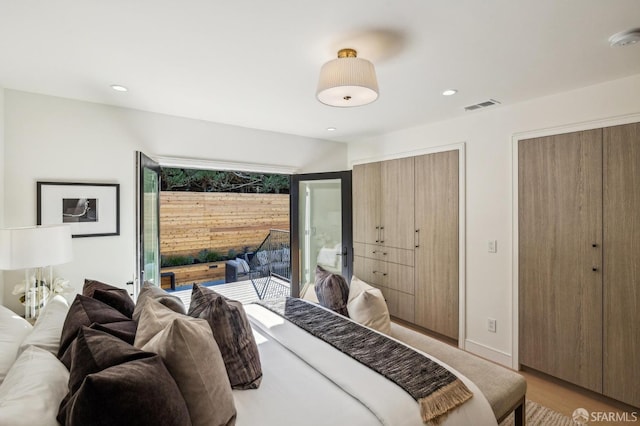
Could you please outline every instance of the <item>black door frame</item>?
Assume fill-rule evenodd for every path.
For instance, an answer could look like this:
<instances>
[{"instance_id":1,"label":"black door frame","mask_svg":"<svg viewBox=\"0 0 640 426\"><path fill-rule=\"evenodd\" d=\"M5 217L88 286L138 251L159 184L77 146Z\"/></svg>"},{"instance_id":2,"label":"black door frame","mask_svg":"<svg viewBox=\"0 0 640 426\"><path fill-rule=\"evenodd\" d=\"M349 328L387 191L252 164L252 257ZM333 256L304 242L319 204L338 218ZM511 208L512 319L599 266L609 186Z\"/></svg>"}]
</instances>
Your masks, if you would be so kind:
<instances>
[{"instance_id":1,"label":"black door frame","mask_svg":"<svg viewBox=\"0 0 640 426\"><path fill-rule=\"evenodd\" d=\"M290 234L291 244L291 297L299 297L300 287L300 260L299 251L300 247L299 234L299 185L299 181L341 179L342 239L342 257L343 261L342 266L342 274L349 283L353 274L353 235L352 231L353 227L352 208L352 172L348 170L346 171L303 174L296 174L291 176L290 195L290 216L291 230Z\"/></svg>"},{"instance_id":2,"label":"black door frame","mask_svg":"<svg viewBox=\"0 0 640 426\"><path fill-rule=\"evenodd\" d=\"M160 165L141 151L136 151L136 180L137 178L136 193L137 214L136 221L136 269L136 278L134 281L134 295L137 296L145 280L144 273L145 268L144 259L144 191L144 169L150 169L158 175L158 191L160 191L161 184L160 177L161 170ZM158 234L157 236L159 244L159 223L160 225L159 215L160 201L158 195L156 208L158 217L154 217L158 224ZM158 252L158 278L160 278L160 255ZM160 287L161 283L155 283Z\"/></svg>"}]
</instances>

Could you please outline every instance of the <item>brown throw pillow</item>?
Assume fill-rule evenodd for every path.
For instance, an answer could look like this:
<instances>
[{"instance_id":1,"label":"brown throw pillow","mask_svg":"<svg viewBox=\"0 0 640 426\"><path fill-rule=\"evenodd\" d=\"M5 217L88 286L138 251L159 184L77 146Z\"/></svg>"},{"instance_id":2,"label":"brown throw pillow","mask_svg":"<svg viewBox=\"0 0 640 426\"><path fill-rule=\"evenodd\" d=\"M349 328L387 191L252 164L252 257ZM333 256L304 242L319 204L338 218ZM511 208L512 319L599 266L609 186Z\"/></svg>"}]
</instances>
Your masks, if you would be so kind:
<instances>
[{"instance_id":1,"label":"brown throw pillow","mask_svg":"<svg viewBox=\"0 0 640 426\"><path fill-rule=\"evenodd\" d=\"M58 358L64 363L67 368L70 368L70 361L71 354L67 352L82 326L89 326L94 323L103 324L126 321L131 320L114 308L98 300L78 294L69 308L62 330L58 354Z\"/></svg>"},{"instance_id":2,"label":"brown throw pillow","mask_svg":"<svg viewBox=\"0 0 640 426\"><path fill-rule=\"evenodd\" d=\"M349 287L345 279L340 275L329 272L317 265L315 279L315 290L319 303L323 306L347 317L348 315L347 305L349 294Z\"/></svg>"},{"instance_id":3,"label":"brown throw pillow","mask_svg":"<svg viewBox=\"0 0 640 426\"><path fill-rule=\"evenodd\" d=\"M176 312L186 315L186 309L181 299L168 293L162 289L148 282L145 282L138 296L137 302L132 317L135 321L139 321L140 312L147 300L154 299Z\"/></svg>"},{"instance_id":4,"label":"brown throw pillow","mask_svg":"<svg viewBox=\"0 0 640 426\"><path fill-rule=\"evenodd\" d=\"M57 419L62 424L71 426L80 425L104 426L123 425L156 426L157 425L190 426L191 422L186 404L174 380L169 373L159 355L141 351L115 337L100 331L83 327L78 333L78 338L73 342L69 387L69 393L61 403Z\"/></svg>"},{"instance_id":5,"label":"brown throw pillow","mask_svg":"<svg viewBox=\"0 0 640 426\"><path fill-rule=\"evenodd\" d=\"M262 377L262 373L258 349L247 316L241 303L237 301L230 300L206 287L194 284L189 312L189 316L207 320L222 354L231 386L235 389L255 389L259 387Z\"/></svg>"},{"instance_id":6,"label":"brown throw pillow","mask_svg":"<svg viewBox=\"0 0 640 426\"><path fill-rule=\"evenodd\" d=\"M111 306L131 319L135 305L127 290L106 284L96 280L85 279L82 295L94 298L103 302Z\"/></svg>"},{"instance_id":7,"label":"brown throw pillow","mask_svg":"<svg viewBox=\"0 0 640 426\"><path fill-rule=\"evenodd\" d=\"M170 373L176 382L186 402L193 426L223 426L235 423L236 411L231 387L227 374L223 358L207 321L176 313L153 299L145 304L140 316L139 332L136 338L136 346L145 351L155 352L161 356Z\"/></svg>"},{"instance_id":8,"label":"brown throw pillow","mask_svg":"<svg viewBox=\"0 0 640 426\"><path fill-rule=\"evenodd\" d=\"M137 323L131 319L127 321L122 321L104 324L100 324L96 323L91 324L90 328L93 329L105 332L111 335L119 338L129 344L133 345L135 340L136 333L137 327Z\"/></svg>"}]
</instances>

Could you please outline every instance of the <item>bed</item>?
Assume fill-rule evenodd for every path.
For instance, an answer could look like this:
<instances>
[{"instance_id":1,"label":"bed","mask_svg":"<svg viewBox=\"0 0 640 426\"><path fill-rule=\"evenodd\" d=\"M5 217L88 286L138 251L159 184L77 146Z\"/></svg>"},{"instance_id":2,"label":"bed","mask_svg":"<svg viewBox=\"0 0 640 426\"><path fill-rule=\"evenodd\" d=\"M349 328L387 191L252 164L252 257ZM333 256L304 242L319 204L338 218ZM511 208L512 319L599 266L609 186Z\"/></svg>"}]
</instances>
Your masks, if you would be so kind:
<instances>
[{"instance_id":1,"label":"bed","mask_svg":"<svg viewBox=\"0 0 640 426\"><path fill-rule=\"evenodd\" d=\"M313 336L274 311L256 303L244 306L259 353L262 366L262 378L258 389L232 390L236 425L337 425L423 425L420 409L415 399L397 385L326 342ZM0 366L0 379L5 379L0 385L0 424L55 426L61 400L66 397L74 377L55 356L65 336L64 326L79 298L99 306L100 318L105 318L107 308L87 297L77 296L71 310L67 302L58 295L44 310L33 328L1 306L0 315L12 320L0 320L0 354L17 353L13 360L4 359ZM452 366L422 351L425 356L443 365L464 383L473 396L441 418L443 425L495 425L497 417L495 402L489 402L478 385ZM118 424L146 425L144 418L152 411L163 411L175 398L167 398L151 389L141 400L139 390L130 395L116 391L101 398L116 398L115 401L91 401L101 407L92 411L106 413L105 406L128 407L121 416L133 416L135 422L124 420ZM111 327L126 345L131 325L138 326L135 320L124 320L116 312L108 324L98 326L99 331ZM505 389L501 398L503 406L524 396L524 390ZM188 367L197 363L205 366L209 361L208 353L194 353L195 357L182 363ZM190 412L170 424L190 425ZM403 328L395 324L394 329L399 336ZM83 311L82 315L91 317L90 312ZM115 300L112 293L106 300ZM89 319L95 329L95 319ZM131 313L132 306L123 310ZM403 346L399 339L390 338ZM167 294L157 288L158 294ZM424 341L416 340L419 347Z\"/></svg>"},{"instance_id":2,"label":"bed","mask_svg":"<svg viewBox=\"0 0 640 426\"><path fill-rule=\"evenodd\" d=\"M237 425L276 425L287 424L312 425L393 425L406 426L423 424L416 401L396 385L353 359L262 306L252 304L245 307L255 335L263 365L264 378L259 389L248 391L233 391L238 411ZM489 404L476 385L461 374L447 366L464 382L475 396L448 414L443 425L496 425L496 420Z\"/></svg>"}]
</instances>

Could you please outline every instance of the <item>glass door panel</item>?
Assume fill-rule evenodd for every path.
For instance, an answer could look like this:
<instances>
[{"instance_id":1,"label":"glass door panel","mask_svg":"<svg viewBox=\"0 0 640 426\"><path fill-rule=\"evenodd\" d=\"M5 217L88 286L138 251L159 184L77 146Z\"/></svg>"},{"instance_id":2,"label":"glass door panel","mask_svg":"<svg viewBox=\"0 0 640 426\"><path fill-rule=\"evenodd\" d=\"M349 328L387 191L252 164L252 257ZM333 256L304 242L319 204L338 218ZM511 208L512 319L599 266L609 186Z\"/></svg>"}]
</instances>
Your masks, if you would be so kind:
<instances>
[{"instance_id":1,"label":"glass door panel","mask_svg":"<svg viewBox=\"0 0 640 426\"><path fill-rule=\"evenodd\" d=\"M137 193L137 266L136 283L134 290L136 297L142 284L146 281L158 286L161 282L160 273L160 237L159 226L160 166L141 152L137 152L137 174L138 178Z\"/></svg>"},{"instance_id":2,"label":"glass door panel","mask_svg":"<svg viewBox=\"0 0 640 426\"><path fill-rule=\"evenodd\" d=\"M351 200L351 172L334 172L309 175L293 175L291 191L292 249L292 296L303 296L315 280L315 270L318 265L331 272L343 275L349 282L352 271Z\"/></svg>"}]
</instances>

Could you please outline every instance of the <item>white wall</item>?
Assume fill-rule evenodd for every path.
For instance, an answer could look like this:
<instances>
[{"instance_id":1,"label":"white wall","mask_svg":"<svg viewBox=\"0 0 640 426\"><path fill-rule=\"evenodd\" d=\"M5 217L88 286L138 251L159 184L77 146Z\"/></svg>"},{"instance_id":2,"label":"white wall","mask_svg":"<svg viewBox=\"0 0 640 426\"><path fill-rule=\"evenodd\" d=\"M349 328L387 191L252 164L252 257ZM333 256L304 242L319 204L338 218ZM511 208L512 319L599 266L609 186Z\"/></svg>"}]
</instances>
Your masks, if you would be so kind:
<instances>
[{"instance_id":1,"label":"white wall","mask_svg":"<svg viewBox=\"0 0 640 426\"><path fill-rule=\"evenodd\" d=\"M104 182L120 184L121 210L121 236L83 238L73 239L74 262L54 268L58 275L67 278L76 289L80 290L85 276L121 286L132 279L134 274L135 220L134 151L139 150L154 156L180 157L296 167L302 172L347 169L347 149L345 144L230 126L16 91L5 90L5 194L0 200L4 200L5 227L32 225L36 223L36 181ZM19 309L14 297L10 295L12 285L8 285L4 292L6 306ZM21 279L21 272L5 272L5 282L13 284Z\"/></svg>"},{"instance_id":2,"label":"white wall","mask_svg":"<svg viewBox=\"0 0 640 426\"><path fill-rule=\"evenodd\" d=\"M4 160L5 156L4 131L4 89L0 86L0 228L4 227L4 189L6 181L4 174ZM4 285L3 274L0 270L0 305L3 305L4 295Z\"/></svg>"},{"instance_id":3,"label":"white wall","mask_svg":"<svg viewBox=\"0 0 640 426\"><path fill-rule=\"evenodd\" d=\"M510 366L513 346L512 329L513 314L512 291L513 208L512 149L514 135L541 130L577 124L576 128L597 127L600 120L640 113L640 75L517 104L493 107L484 111L472 112L462 118L406 129L349 144L349 163L366 159L380 159L404 155L408 152L462 142L466 143L467 175L466 211L467 231L466 256L467 288L466 327L466 349ZM498 239L498 253L490 254L487 250L488 240ZM489 317L497 319L497 333L487 332L487 321Z\"/></svg>"}]
</instances>

